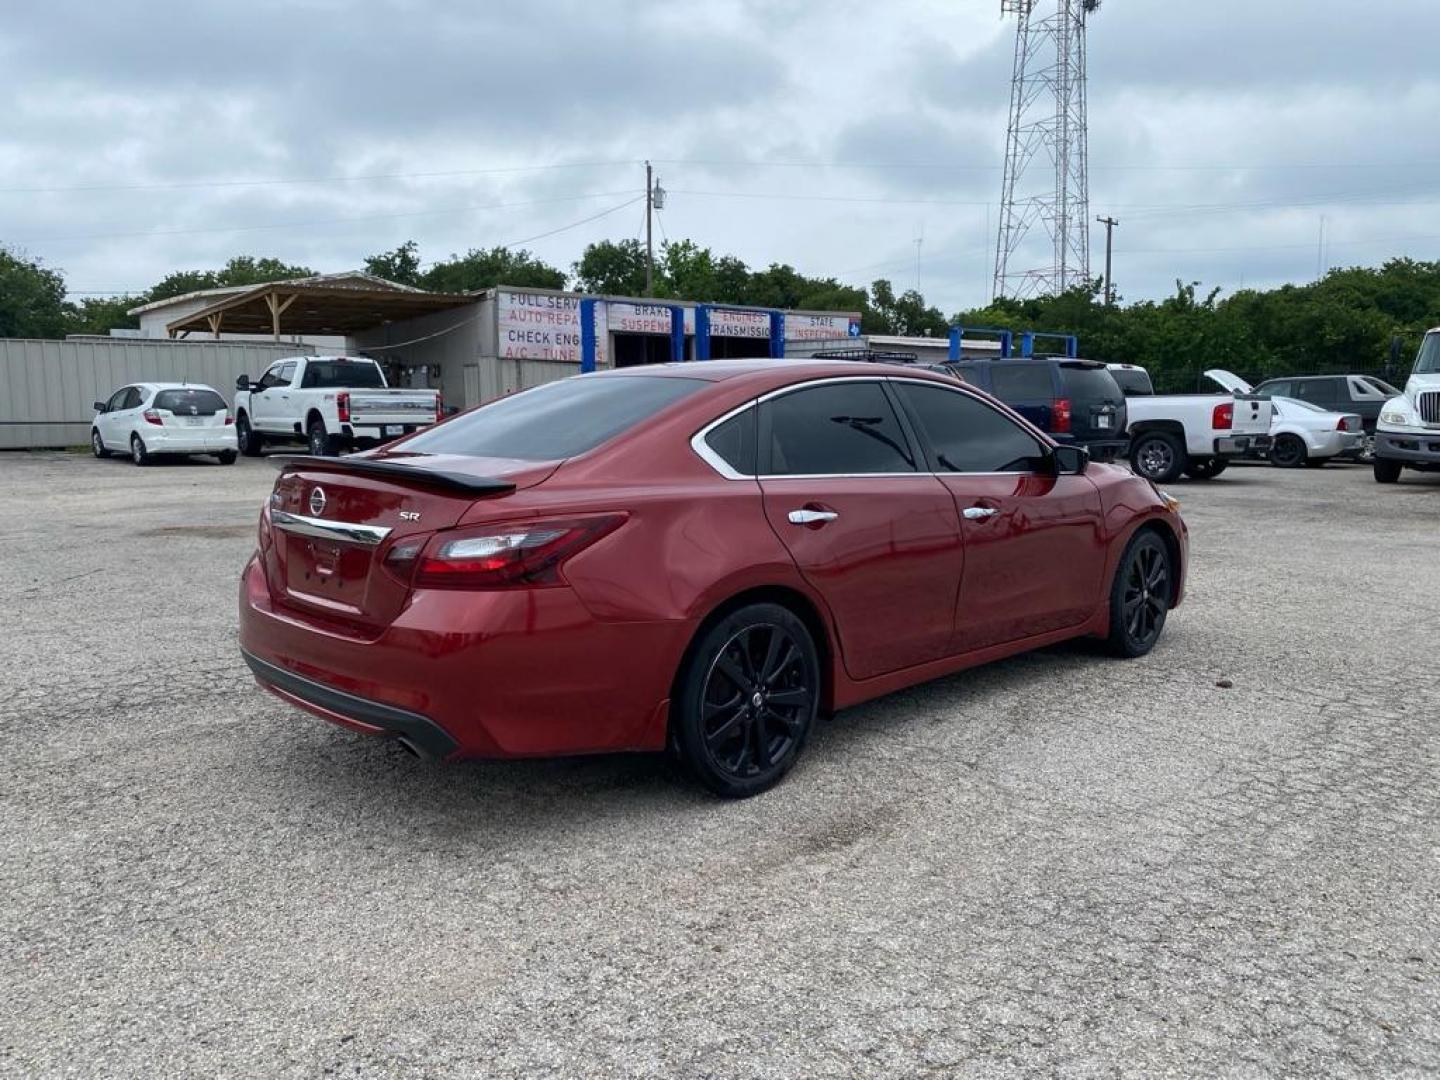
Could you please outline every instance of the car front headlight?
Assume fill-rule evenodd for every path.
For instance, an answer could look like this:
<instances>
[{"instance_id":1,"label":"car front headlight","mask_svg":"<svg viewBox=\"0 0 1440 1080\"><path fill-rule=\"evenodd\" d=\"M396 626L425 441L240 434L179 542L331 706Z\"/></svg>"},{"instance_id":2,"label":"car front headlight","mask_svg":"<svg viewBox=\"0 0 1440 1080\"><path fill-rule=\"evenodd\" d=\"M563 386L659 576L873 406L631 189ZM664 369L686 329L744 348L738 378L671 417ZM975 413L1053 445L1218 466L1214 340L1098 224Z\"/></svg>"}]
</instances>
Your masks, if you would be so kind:
<instances>
[{"instance_id":1,"label":"car front headlight","mask_svg":"<svg viewBox=\"0 0 1440 1080\"><path fill-rule=\"evenodd\" d=\"M1405 412L1397 409L1386 409L1381 412L1379 420L1383 423L1403 426L1410 422Z\"/></svg>"}]
</instances>

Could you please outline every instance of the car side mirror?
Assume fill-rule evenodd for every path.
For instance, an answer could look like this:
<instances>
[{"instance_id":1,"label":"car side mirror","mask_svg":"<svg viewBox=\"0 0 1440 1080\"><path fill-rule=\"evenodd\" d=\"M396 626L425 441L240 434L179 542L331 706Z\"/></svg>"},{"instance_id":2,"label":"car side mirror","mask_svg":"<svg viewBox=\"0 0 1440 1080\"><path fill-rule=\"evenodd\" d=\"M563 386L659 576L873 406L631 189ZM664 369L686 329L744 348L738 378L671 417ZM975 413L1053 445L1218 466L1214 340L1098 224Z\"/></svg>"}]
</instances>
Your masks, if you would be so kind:
<instances>
[{"instance_id":1,"label":"car side mirror","mask_svg":"<svg viewBox=\"0 0 1440 1080\"><path fill-rule=\"evenodd\" d=\"M248 375L242 375L236 378L235 386L238 391L248 391L253 388Z\"/></svg>"},{"instance_id":2,"label":"car side mirror","mask_svg":"<svg viewBox=\"0 0 1440 1080\"><path fill-rule=\"evenodd\" d=\"M1053 448L1050 459L1055 475L1082 475L1086 472L1090 459L1088 451L1081 447L1070 445L1063 445Z\"/></svg>"},{"instance_id":3,"label":"car side mirror","mask_svg":"<svg viewBox=\"0 0 1440 1080\"><path fill-rule=\"evenodd\" d=\"M106 413L108 410L108 406L106 402L96 401L92 403L94 410L98 413Z\"/></svg>"}]
</instances>

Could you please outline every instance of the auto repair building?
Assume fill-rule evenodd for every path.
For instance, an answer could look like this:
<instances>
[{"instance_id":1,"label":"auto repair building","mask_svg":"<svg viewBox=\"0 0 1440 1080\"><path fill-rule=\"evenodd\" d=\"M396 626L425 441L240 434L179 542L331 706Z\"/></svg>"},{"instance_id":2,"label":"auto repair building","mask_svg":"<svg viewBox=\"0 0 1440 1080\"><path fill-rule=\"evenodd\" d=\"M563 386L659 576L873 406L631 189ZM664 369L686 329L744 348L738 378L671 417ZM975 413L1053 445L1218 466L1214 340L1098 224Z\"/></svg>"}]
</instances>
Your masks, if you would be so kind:
<instances>
[{"instance_id":1,"label":"auto repair building","mask_svg":"<svg viewBox=\"0 0 1440 1080\"><path fill-rule=\"evenodd\" d=\"M381 360L399 384L441 388L447 405L467 406L576 373L649 363L747 357L782 357L801 342L859 338L860 312L787 311L756 307L593 295L543 289L500 286L469 295L422 292L359 273L276 282L213 297L177 297L171 313L164 303L147 305L141 319L170 338L269 338L276 341L344 340L347 352Z\"/></svg>"}]
</instances>

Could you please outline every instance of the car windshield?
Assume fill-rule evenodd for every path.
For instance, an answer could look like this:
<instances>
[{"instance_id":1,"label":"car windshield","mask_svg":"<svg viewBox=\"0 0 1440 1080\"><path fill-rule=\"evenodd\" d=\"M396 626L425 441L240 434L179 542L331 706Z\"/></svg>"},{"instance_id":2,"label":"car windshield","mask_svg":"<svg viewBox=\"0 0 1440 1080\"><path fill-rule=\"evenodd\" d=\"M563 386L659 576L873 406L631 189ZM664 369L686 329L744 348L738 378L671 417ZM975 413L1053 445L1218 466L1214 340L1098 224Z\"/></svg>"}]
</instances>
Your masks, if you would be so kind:
<instances>
[{"instance_id":1,"label":"car windshield","mask_svg":"<svg viewBox=\"0 0 1440 1080\"><path fill-rule=\"evenodd\" d=\"M1431 374L1440 373L1440 332L1431 332L1426 334L1422 344L1413 369L1413 374Z\"/></svg>"},{"instance_id":2,"label":"car windshield","mask_svg":"<svg viewBox=\"0 0 1440 1080\"><path fill-rule=\"evenodd\" d=\"M302 388L383 388L385 384L378 366L369 360L354 361L348 360L325 360L307 362L302 383Z\"/></svg>"},{"instance_id":3,"label":"car windshield","mask_svg":"<svg viewBox=\"0 0 1440 1080\"><path fill-rule=\"evenodd\" d=\"M227 405L225 401L218 393L211 389L185 388L162 390L156 395L152 407L157 410L169 411L178 415L207 416L226 411Z\"/></svg>"},{"instance_id":4,"label":"car windshield","mask_svg":"<svg viewBox=\"0 0 1440 1080\"><path fill-rule=\"evenodd\" d=\"M495 401L414 437L403 445L406 452L504 458L531 461L556 461L582 454L619 435L642 420L708 385L707 381L679 376L628 375L580 376L550 383Z\"/></svg>"}]
</instances>

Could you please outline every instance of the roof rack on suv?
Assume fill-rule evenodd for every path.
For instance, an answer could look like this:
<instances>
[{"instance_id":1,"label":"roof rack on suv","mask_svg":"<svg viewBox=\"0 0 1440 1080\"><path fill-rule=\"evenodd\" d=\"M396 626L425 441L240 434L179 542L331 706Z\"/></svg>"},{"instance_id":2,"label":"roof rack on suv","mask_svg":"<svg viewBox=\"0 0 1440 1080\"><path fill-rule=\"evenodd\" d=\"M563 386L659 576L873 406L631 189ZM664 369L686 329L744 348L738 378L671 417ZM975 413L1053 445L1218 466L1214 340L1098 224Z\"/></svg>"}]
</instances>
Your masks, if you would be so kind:
<instances>
[{"instance_id":1,"label":"roof rack on suv","mask_svg":"<svg viewBox=\"0 0 1440 1080\"><path fill-rule=\"evenodd\" d=\"M813 353L807 358L814 359L863 361L867 362L911 364L920 362L919 356L914 353L874 349L866 347L824 349Z\"/></svg>"}]
</instances>

